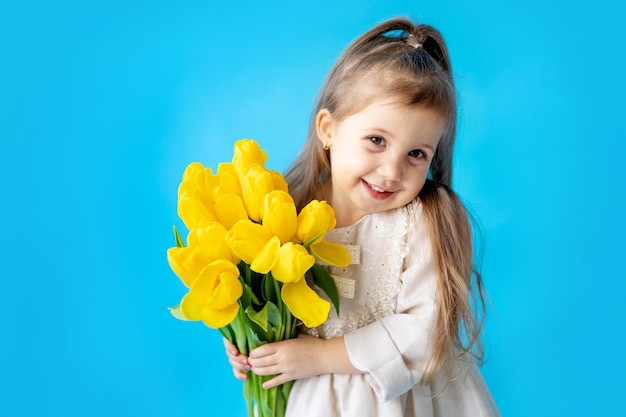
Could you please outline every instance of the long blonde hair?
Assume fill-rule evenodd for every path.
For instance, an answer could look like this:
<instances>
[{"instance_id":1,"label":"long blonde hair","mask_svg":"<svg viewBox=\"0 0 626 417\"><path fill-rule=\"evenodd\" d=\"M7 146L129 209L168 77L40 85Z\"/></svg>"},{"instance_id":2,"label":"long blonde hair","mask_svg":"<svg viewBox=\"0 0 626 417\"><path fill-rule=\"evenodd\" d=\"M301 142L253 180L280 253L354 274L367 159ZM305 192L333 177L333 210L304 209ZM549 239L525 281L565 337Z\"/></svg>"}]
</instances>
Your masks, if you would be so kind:
<instances>
[{"instance_id":1,"label":"long blonde hair","mask_svg":"<svg viewBox=\"0 0 626 417\"><path fill-rule=\"evenodd\" d=\"M447 128L438 145L429 170L429 178L419 195L429 230L438 282L437 303L439 312L434 333L432 354L426 378L438 370L446 355L453 350L470 353L478 360L482 360L482 345L480 339L484 306L481 278L474 267L472 230L466 208L452 189L452 160L456 131L456 95L447 47L439 31L431 26L421 24L415 25L407 18L395 18L379 24L354 41L339 58L329 73L318 97L307 138L302 150L286 173L289 189L299 209L313 199L328 195L331 175L329 154L318 140L314 116L322 109L327 109L337 122L363 109L376 100L391 99L406 105L423 105L438 111L447 123Z\"/></svg>"}]
</instances>

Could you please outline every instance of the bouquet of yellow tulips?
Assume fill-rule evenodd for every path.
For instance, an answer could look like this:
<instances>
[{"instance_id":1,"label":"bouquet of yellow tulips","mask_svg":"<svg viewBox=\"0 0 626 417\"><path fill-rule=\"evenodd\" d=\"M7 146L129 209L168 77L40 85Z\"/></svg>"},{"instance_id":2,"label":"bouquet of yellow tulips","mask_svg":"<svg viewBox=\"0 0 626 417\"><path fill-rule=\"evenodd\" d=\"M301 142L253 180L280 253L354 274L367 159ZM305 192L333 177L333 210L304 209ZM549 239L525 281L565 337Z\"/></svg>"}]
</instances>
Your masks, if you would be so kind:
<instances>
[{"instance_id":1,"label":"bouquet of yellow tulips","mask_svg":"<svg viewBox=\"0 0 626 417\"><path fill-rule=\"evenodd\" d=\"M253 349L263 344L296 337L299 320L307 327L317 327L325 321L331 308L330 303L318 295L309 285L316 285L324 291L339 312L339 300L334 282L324 267L316 263L316 257L329 264L343 266L350 264L350 257L345 247L323 240L325 233L336 226L334 211L325 201L312 201L298 213L284 177L279 173L265 168L267 155L255 141L246 139L235 142L233 162L219 164L216 174L198 162L191 163L185 170L178 192L178 214L189 231L186 244L174 226L176 245L166 252L170 266L189 290L178 306L169 309L174 316L182 320L201 321L209 327L218 329L245 356ZM266 391L260 385L270 378L251 374L243 384L249 417L283 416L293 381Z\"/></svg>"}]
</instances>

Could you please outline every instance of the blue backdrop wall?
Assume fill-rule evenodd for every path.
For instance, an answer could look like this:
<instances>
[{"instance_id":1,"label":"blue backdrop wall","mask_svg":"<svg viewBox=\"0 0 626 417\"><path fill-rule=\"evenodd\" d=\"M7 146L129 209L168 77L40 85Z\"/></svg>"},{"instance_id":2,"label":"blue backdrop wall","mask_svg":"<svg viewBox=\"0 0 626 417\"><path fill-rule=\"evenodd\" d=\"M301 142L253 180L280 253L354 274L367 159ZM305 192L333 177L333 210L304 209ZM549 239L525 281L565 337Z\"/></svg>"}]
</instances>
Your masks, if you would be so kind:
<instances>
[{"instance_id":1,"label":"blue backdrop wall","mask_svg":"<svg viewBox=\"0 0 626 417\"><path fill-rule=\"evenodd\" d=\"M0 6L0 218L2 222L0 246L0 416L174 416L245 415L240 383L231 376L217 331L173 319L166 310L186 292L167 264L165 250L173 244L172 225L181 225L176 215L176 190L185 165L196 159L211 167L231 158L234 140L253 137L270 153L269 167L282 171L300 147L307 128L312 102L325 74L346 45L365 30L388 17L404 15L439 27L447 38L455 67L461 105L455 186L484 226L484 278L494 306L485 331L489 354L483 371L504 416L613 415L620 409L625 365L622 340L625 267L622 263L626 180L622 162L626 136L622 117L626 70L622 54L621 10L603 0L581 10L569 2L527 1L509 5L496 1L318 1L293 7L292 2L254 2L76 1L30 1Z\"/></svg>"}]
</instances>

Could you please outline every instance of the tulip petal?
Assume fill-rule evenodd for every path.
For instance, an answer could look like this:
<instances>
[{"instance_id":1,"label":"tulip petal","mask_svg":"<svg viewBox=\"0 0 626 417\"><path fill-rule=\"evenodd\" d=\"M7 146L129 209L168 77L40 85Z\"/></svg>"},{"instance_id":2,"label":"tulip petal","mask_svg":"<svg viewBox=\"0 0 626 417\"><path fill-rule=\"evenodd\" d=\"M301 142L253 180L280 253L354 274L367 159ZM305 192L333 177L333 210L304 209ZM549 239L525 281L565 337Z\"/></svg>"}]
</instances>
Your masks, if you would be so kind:
<instances>
[{"instance_id":1,"label":"tulip petal","mask_svg":"<svg viewBox=\"0 0 626 417\"><path fill-rule=\"evenodd\" d=\"M218 260L207 265L201 272L198 278L194 280L189 292L182 299L180 306L182 315L190 320L196 321L201 320L206 321L207 314L207 310L211 311L209 322L215 324L217 320L217 316L221 312L228 316L224 320L232 315L233 305L238 305L237 301L243 292L243 288L238 278L239 272L238 268L231 263L225 260Z\"/></svg>"},{"instance_id":2,"label":"tulip petal","mask_svg":"<svg viewBox=\"0 0 626 417\"><path fill-rule=\"evenodd\" d=\"M240 176L240 180L243 200L249 218L257 222L262 220L263 203L265 195L274 190L274 185L270 173L262 167L256 164L252 164L245 175Z\"/></svg>"},{"instance_id":3,"label":"tulip petal","mask_svg":"<svg viewBox=\"0 0 626 417\"><path fill-rule=\"evenodd\" d=\"M208 222L218 220L212 209L205 205L197 196L189 192L180 194L178 201L178 214L188 229L191 229L195 227L203 221Z\"/></svg>"},{"instance_id":4,"label":"tulip petal","mask_svg":"<svg viewBox=\"0 0 626 417\"><path fill-rule=\"evenodd\" d=\"M296 235L301 242L307 242L318 236L323 236L324 233L334 228L336 224L335 213L331 206L325 201L312 200L299 212L297 221L298 223Z\"/></svg>"},{"instance_id":5,"label":"tulip petal","mask_svg":"<svg viewBox=\"0 0 626 417\"><path fill-rule=\"evenodd\" d=\"M327 318L330 311L330 303L322 298L313 290L309 286L304 278L294 283L284 283L281 293L282 299L294 316L301 320L307 327L312 328L321 325Z\"/></svg>"},{"instance_id":6,"label":"tulip petal","mask_svg":"<svg viewBox=\"0 0 626 417\"><path fill-rule=\"evenodd\" d=\"M274 236L267 243L263 248L254 258L250 265L250 269L258 273L267 274L272 269L275 264L279 254L280 246L280 241L278 237Z\"/></svg>"},{"instance_id":7,"label":"tulip petal","mask_svg":"<svg viewBox=\"0 0 626 417\"><path fill-rule=\"evenodd\" d=\"M219 181L219 187L227 193L237 195L241 197L241 187L239 181L239 175L237 171L234 166L230 163L219 163L218 168L217 174Z\"/></svg>"},{"instance_id":8,"label":"tulip petal","mask_svg":"<svg viewBox=\"0 0 626 417\"><path fill-rule=\"evenodd\" d=\"M351 262L351 258L349 253L344 246L323 240L318 240L310 246L312 253L326 263L339 267L347 267Z\"/></svg>"},{"instance_id":9,"label":"tulip petal","mask_svg":"<svg viewBox=\"0 0 626 417\"><path fill-rule=\"evenodd\" d=\"M274 186L275 190L280 190L285 192L288 193L288 184L285 179L283 175L279 172L271 170L269 170Z\"/></svg>"},{"instance_id":10,"label":"tulip petal","mask_svg":"<svg viewBox=\"0 0 626 417\"><path fill-rule=\"evenodd\" d=\"M179 277L187 287L191 287L192 284L200 274L204 267L215 260L210 255L210 254L200 248L183 248L175 247L168 249L167 253L168 261L172 269Z\"/></svg>"},{"instance_id":11,"label":"tulip petal","mask_svg":"<svg viewBox=\"0 0 626 417\"><path fill-rule=\"evenodd\" d=\"M183 316L192 321L196 321L201 320L202 316L202 312L204 308L204 299L201 294L196 292L190 291L182 298L180 306L180 310Z\"/></svg>"},{"instance_id":12,"label":"tulip petal","mask_svg":"<svg viewBox=\"0 0 626 417\"><path fill-rule=\"evenodd\" d=\"M182 182L197 182L201 179L204 174L205 168L202 163L198 162L191 162L186 168L183 174Z\"/></svg>"},{"instance_id":13,"label":"tulip petal","mask_svg":"<svg viewBox=\"0 0 626 417\"><path fill-rule=\"evenodd\" d=\"M184 282L190 280L186 270L183 265L183 264L186 259L186 253L185 248L177 247L167 249L167 256L168 262L171 268L179 278L184 281Z\"/></svg>"},{"instance_id":14,"label":"tulip petal","mask_svg":"<svg viewBox=\"0 0 626 417\"><path fill-rule=\"evenodd\" d=\"M275 279L284 283L297 281L301 279L308 270L312 267L315 262L315 258L309 254L307 250L302 246L291 242L287 242L280 249L278 257L275 264L272 268L271 271Z\"/></svg>"},{"instance_id":15,"label":"tulip petal","mask_svg":"<svg viewBox=\"0 0 626 417\"><path fill-rule=\"evenodd\" d=\"M271 234L279 237L282 244L291 241L296 233L297 223L297 211L292 197L284 191L280 190L274 190L267 194L264 199L263 222L263 226L269 229Z\"/></svg>"},{"instance_id":16,"label":"tulip petal","mask_svg":"<svg viewBox=\"0 0 626 417\"><path fill-rule=\"evenodd\" d=\"M214 310L208 307L205 307L202 312L202 319L203 323L209 327L217 329L225 326L231 323L236 317L240 307L238 303L235 303L225 308L220 310Z\"/></svg>"},{"instance_id":17,"label":"tulip petal","mask_svg":"<svg viewBox=\"0 0 626 417\"><path fill-rule=\"evenodd\" d=\"M217 216L221 224L227 229L231 229L233 225L240 221L248 218L243 202L242 198L234 194L226 194L216 198L214 209Z\"/></svg>"},{"instance_id":18,"label":"tulip petal","mask_svg":"<svg viewBox=\"0 0 626 417\"><path fill-rule=\"evenodd\" d=\"M234 154L232 162L233 165L240 174L245 174L251 165L255 164L264 167L267 157L267 153L261 149L259 145L256 141L248 139L242 139L234 143Z\"/></svg>"},{"instance_id":19,"label":"tulip petal","mask_svg":"<svg viewBox=\"0 0 626 417\"><path fill-rule=\"evenodd\" d=\"M218 282L215 283L215 287L207 303L208 306L215 310L221 310L235 303L243 293L243 287L238 278L238 269L237 271L237 275L232 274L232 272L221 272L218 277Z\"/></svg>"},{"instance_id":20,"label":"tulip petal","mask_svg":"<svg viewBox=\"0 0 626 417\"><path fill-rule=\"evenodd\" d=\"M256 256L265 246L272 237L267 230L260 225L249 220L242 220L235 224L226 235L226 241L232 252L246 263L251 264Z\"/></svg>"}]
</instances>

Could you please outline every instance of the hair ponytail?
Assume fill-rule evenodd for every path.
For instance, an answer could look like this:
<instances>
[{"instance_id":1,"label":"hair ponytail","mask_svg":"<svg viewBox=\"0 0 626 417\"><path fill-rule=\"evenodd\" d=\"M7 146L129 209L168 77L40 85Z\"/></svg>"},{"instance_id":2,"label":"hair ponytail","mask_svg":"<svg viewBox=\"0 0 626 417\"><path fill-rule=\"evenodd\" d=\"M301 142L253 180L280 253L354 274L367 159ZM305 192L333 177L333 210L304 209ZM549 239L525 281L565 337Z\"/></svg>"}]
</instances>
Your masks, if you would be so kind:
<instances>
[{"instance_id":1,"label":"hair ponytail","mask_svg":"<svg viewBox=\"0 0 626 417\"><path fill-rule=\"evenodd\" d=\"M475 268L473 246L472 229L469 216L463 204L455 193L446 185L438 185L432 181L427 181L420 194L420 198L429 232L437 277L437 296L438 314L433 341L433 355L430 363L429 374L435 373L449 352L452 345L459 352L469 354L480 363L482 361L483 349L480 334L482 329L485 306L481 276Z\"/></svg>"}]
</instances>

